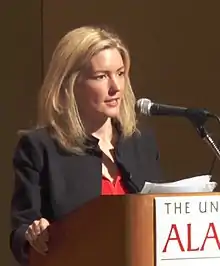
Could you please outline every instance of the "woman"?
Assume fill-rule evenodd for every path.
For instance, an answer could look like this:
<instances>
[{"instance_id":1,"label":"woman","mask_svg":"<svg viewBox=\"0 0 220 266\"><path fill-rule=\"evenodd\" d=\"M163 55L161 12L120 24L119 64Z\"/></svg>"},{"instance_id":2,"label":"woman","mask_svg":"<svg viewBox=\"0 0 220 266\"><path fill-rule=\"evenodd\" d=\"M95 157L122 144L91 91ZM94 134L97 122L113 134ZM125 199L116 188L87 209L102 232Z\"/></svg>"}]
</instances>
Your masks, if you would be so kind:
<instances>
[{"instance_id":1,"label":"woman","mask_svg":"<svg viewBox=\"0 0 220 266\"><path fill-rule=\"evenodd\" d=\"M70 32L63 37L55 50L40 93L39 102L39 116L37 128L21 136L16 148L13 161L15 176L15 186L12 201L11 215L12 219L11 249L17 261L25 265L28 261L28 249L30 245L42 254L46 254L49 237L46 229L51 223L65 214L81 206L86 202L101 195L135 193L140 192L145 181L159 181L158 153L153 136L150 132L140 132L137 128L135 112L135 98L131 86L129 78L130 59L128 51L120 39L114 34L106 30L94 27L80 27Z\"/></svg>"}]
</instances>

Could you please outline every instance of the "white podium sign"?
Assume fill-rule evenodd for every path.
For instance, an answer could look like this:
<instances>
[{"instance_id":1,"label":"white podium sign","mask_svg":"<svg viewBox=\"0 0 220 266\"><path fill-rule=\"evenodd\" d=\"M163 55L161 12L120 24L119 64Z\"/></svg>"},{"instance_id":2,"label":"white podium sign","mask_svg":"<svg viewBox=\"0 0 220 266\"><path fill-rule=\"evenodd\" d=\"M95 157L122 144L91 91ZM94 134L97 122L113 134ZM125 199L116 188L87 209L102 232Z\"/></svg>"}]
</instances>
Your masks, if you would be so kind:
<instances>
[{"instance_id":1,"label":"white podium sign","mask_svg":"<svg viewBox=\"0 0 220 266\"><path fill-rule=\"evenodd\" d=\"M155 197L156 217L156 266L219 266L220 264L220 196L182 196L174 197Z\"/></svg>"}]
</instances>

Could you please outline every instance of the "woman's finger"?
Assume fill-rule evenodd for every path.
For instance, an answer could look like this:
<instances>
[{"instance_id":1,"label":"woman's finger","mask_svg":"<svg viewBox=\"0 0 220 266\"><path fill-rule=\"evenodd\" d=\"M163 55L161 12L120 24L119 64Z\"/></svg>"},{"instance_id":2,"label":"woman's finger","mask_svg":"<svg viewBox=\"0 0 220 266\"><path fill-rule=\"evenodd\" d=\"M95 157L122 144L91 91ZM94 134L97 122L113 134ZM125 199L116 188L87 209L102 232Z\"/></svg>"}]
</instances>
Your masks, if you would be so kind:
<instances>
[{"instance_id":1,"label":"woman's finger","mask_svg":"<svg viewBox=\"0 0 220 266\"><path fill-rule=\"evenodd\" d=\"M38 235L36 238L27 231L26 234L26 239L33 248L38 252L44 255L45 255L48 250L47 244L43 240L41 235Z\"/></svg>"},{"instance_id":2,"label":"woman's finger","mask_svg":"<svg viewBox=\"0 0 220 266\"><path fill-rule=\"evenodd\" d=\"M39 242L37 239L35 242L34 240L31 244L32 247L39 253L43 255L46 255L46 251Z\"/></svg>"},{"instance_id":3,"label":"woman's finger","mask_svg":"<svg viewBox=\"0 0 220 266\"><path fill-rule=\"evenodd\" d=\"M33 241L32 235L30 233L28 229L27 230L25 233L25 239L31 244Z\"/></svg>"},{"instance_id":4,"label":"woman's finger","mask_svg":"<svg viewBox=\"0 0 220 266\"><path fill-rule=\"evenodd\" d=\"M49 226L49 222L46 219L42 218L41 220L40 218L38 225L37 223L38 228L37 233L39 233L39 232L41 233L37 236L36 243L36 244L38 248L38 250L40 250L45 253L48 251L48 247L46 242L47 242L49 237L48 236L47 227Z\"/></svg>"},{"instance_id":5,"label":"woman's finger","mask_svg":"<svg viewBox=\"0 0 220 266\"><path fill-rule=\"evenodd\" d=\"M33 225L30 225L27 230L26 232L27 232L28 239L30 239L32 241L36 240L37 236L35 233L35 230L33 230Z\"/></svg>"},{"instance_id":6,"label":"woman's finger","mask_svg":"<svg viewBox=\"0 0 220 266\"><path fill-rule=\"evenodd\" d=\"M37 220L33 222L32 225L32 234L37 237L39 235L40 235L41 232L40 227L40 221Z\"/></svg>"},{"instance_id":7,"label":"woman's finger","mask_svg":"<svg viewBox=\"0 0 220 266\"><path fill-rule=\"evenodd\" d=\"M41 233L42 239L47 242L48 240L49 242L49 234L47 228L49 226L49 222L47 220L43 219L41 219L39 223L39 225Z\"/></svg>"},{"instance_id":8,"label":"woman's finger","mask_svg":"<svg viewBox=\"0 0 220 266\"><path fill-rule=\"evenodd\" d=\"M25 237L32 247L38 252L44 255L47 253L48 249L47 242L49 238L47 228L49 226L49 222L46 219L42 218L42 219L34 221L28 228L25 234Z\"/></svg>"}]
</instances>

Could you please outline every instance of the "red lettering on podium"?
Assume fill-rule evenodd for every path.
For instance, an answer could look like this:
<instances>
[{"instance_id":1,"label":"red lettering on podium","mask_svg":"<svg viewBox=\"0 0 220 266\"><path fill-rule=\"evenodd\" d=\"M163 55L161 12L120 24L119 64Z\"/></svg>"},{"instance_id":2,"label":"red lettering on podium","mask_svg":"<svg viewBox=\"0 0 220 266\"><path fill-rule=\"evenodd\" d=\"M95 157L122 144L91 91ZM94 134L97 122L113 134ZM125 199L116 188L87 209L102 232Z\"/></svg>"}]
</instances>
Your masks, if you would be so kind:
<instances>
[{"instance_id":1,"label":"red lettering on podium","mask_svg":"<svg viewBox=\"0 0 220 266\"><path fill-rule=\"evenodd\" d=\"M190 251L204 251L205 247L205 245L208 239L214 239L217 245L219 250L220 250L220 240L217 233L214 223L209 223L208 225L208 229L206 235L202 244L201 247L192 247L192 226L191 224L187 224L187 238L186 249L185 249L180 237L179 231L176 224L172 224L169 233L166 243L163 249L163 252L167 252L167 250L169 242L174 241L175 241L179 248L181 252ZM173 237L172 235L173 233Z\"/></svg>"},{"instance_id":2,"label":"red lettering on podium","mask_svg":"<svg viewBox=\"0 0 220 266\"><path fill-rule=\"evenodd\" d=\"M191 224L187 224L187 243L188 241L187 246L187 251L198 251L199 249L199 247L195 248L192 248L192 239L191 228Z\"/></svg>"},{"instance_id":3,"label":"red lettering on podium","mask_svg":"<svg viewBox=\"0 0 220 266\"><path fill-rule=\"evenodd\" d=\"M177 241L181 251L184 251L184 248L180 238L179 233L177 227L177 225L176 224L173 224L172 223L171 228L168 238L164 247L163 252L166 252L167 250L167 248L169 241L173 240L171 241ZM173 231L174 231L175 237L171 237Z\"/></svg>"},{"instance_id":4,"label":"red lettering on podium","mask_svg":"<svg viewBox=\"0 0 220 266\"><path fill-rule=\"evenodd\" d=\"M209 223L209 226L204 240L200 250L203 251L206 243L207 239L215 239L216 242L218 246L218 249L220 249L220 243L216 230L214 223ZM210 236L209 233L211 228L211 231L212 229L213 235Z\"/></svg>"}]
</instances>

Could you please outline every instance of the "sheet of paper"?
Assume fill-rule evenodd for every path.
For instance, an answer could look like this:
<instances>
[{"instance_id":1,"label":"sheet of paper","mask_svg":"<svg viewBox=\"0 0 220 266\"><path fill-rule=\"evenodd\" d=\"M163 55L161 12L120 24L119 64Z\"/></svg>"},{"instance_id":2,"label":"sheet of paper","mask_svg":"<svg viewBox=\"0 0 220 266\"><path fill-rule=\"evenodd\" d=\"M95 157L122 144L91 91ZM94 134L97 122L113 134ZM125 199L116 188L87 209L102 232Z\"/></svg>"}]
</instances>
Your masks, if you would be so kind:
<instances>
[{"instance_id":1,"label":"sheet of paper","mask_svg":"<svg viewBox=\"0 0 220 266\"><path fill-rule=\"evenodd\" d=\"M145 182L145 184L141 192L141 194L146 194L167 193L174 193L205 192L212 192L218 184L215 182L211 182L211 176L209 175L200 175L202 176L197 176L189 178L186 178L178 181L165 183L157 183Z\"/></svg>"}]
</instances>

